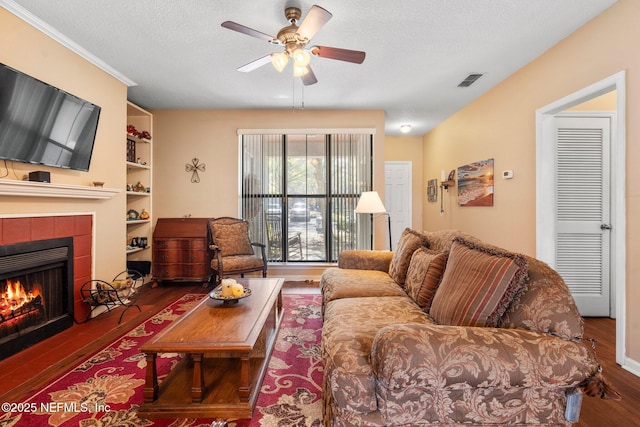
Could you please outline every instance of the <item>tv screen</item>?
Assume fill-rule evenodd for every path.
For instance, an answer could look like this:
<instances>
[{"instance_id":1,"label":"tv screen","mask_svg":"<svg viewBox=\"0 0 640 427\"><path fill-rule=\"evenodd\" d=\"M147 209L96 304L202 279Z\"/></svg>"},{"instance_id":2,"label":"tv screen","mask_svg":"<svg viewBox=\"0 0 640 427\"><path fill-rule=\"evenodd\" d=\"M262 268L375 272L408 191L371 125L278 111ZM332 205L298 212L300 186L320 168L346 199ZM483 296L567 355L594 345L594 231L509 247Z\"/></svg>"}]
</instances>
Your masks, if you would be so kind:
<instances>
[{"instance_id":1,"label":"tv screen","mask_svg":"<svg viewBox=\"0 0 640 427\"><path fill-rule=\"evenodd\" d=\"M20 72L4 64L0 64L0 159L85 171L89 170L100 112L100 107Z\"/></svg>"}]
</instances>

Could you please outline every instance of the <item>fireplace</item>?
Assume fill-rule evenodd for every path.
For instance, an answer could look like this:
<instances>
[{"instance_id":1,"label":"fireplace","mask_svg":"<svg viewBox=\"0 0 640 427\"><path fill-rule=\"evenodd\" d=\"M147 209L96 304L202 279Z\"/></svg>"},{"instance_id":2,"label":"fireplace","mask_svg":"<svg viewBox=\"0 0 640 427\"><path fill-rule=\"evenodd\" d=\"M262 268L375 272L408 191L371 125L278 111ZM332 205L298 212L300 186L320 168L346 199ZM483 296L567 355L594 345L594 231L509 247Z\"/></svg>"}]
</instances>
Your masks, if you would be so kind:
<instances>
[{"instance_id":1,"label":"fireplace","mask_svg":"<svg viewBox=\"0 0 640 427\"><path fill-rule=\"evenodd\" d=\"M73 237L66 237L0 246L0 361L32 345L72 326L74 317L73 290Z\"/></svg>"}]
</instances>

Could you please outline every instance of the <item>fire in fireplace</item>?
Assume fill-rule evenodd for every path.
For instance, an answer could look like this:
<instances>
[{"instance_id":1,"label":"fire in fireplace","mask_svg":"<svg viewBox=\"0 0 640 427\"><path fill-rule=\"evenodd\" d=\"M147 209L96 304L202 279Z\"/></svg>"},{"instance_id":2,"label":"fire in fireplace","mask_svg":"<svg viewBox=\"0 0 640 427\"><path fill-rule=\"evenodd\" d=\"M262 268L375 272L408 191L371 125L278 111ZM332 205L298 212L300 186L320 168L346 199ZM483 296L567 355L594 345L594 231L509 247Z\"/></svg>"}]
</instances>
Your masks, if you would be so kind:
<instances>
[{"instance_id":1,"label":"fire in fireplace","mask_svg":"<svg viewBox=\"0 0 640 427\"><path fill-rule=\"evenodd\" d=\"M14 281L7 279L4 292L0 292L0 338L7 336L14 332L16 333L28 326L42 322L45 317L45 312L39 285L28 291L23 287L20 280Z\"/></svg>"},{"instance_id":2,"label":"fire in fireplace","mask_svg":"<svg viewBox=\"0 0 640 427\"><path fill-rule=\"evenodd\" d=\"M73 238L70 237L0 246L0 360L5 358L73 325Z\"/></svg>"}]
</instances>

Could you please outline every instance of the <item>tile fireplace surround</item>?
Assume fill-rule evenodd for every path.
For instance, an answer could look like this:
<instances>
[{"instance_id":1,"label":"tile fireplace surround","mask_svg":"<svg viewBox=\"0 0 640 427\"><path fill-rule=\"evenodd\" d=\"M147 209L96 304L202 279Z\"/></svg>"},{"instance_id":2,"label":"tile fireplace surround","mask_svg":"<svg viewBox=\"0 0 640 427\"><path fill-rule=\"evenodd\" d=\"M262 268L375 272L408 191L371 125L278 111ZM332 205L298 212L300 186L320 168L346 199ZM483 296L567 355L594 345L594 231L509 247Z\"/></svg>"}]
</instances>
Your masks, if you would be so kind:
<instances>
[{"instance_id":1,"label":"tile fireplace surround","mask_svg":"<svg viewBox=\"0 0 640 427\"><path fill-rule=\"evenodd\" d=\"M0 246L18 243L57 238L66 237L73 237L74 247L74 253L73 257L74 263L74 315L76 319L84 319L90 310L82 300L80 294L80 288L82 284L91 279L92 267L92 234L93 216L89 214L78 214L76 215L41 216L7 218L0 218Z\"/></svg>"}]
</instances>

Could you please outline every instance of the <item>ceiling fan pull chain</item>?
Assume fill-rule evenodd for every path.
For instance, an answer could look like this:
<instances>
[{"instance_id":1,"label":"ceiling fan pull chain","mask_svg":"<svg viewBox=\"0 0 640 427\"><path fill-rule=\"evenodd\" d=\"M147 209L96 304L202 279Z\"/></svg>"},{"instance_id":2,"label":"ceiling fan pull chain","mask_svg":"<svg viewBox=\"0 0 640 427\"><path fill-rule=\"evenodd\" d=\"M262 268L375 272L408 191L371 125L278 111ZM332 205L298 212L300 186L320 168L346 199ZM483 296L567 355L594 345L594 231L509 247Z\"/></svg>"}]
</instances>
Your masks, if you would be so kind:
<instances>
[{"instance_id":1,"label":"ceiling fan pull chain","mask_svg":"<svg viewBox=\"0 0 640 427\"><path fill-rule=\"evenodd\" d=\"M292 79L292 110L295 110L295 79Z\"/></svg>"}]
</instances>

